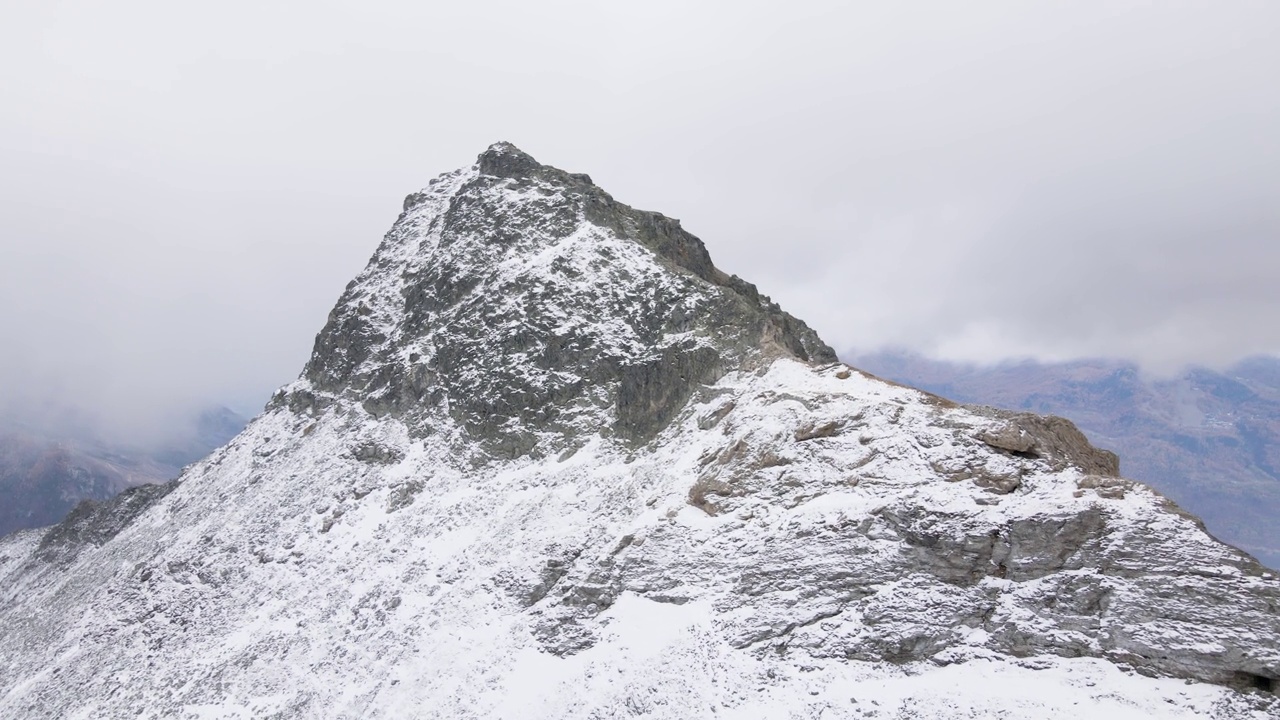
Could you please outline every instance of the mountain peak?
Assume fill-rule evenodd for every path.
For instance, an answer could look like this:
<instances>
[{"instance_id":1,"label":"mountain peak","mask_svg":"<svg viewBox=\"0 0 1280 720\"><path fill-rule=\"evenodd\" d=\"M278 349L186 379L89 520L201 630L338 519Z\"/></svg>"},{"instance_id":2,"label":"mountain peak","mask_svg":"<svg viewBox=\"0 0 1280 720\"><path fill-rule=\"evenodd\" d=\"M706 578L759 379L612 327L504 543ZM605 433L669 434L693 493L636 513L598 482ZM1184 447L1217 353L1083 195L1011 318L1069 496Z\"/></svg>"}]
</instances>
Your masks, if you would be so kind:
<instances>
[{"instance_id":1,"label":"mountain peak","mask_svg":"<svg viewBox=\"0 0 1280 720\"><path fill-rule=\"evenodd\" d=\"M482 174L504 178L517 178L529 176L547 168L539 163L531 156L509 142L501 141L491 145L477 157L477 166Z\"/></svg>"},{"instance_id":2,"label":"mountain peak","mask_svg":"<svg viewBox=\"0 0 1280 720\"><path fill-rule=\"evenodd\" d=\"M496 155L509 154L519 155L529 157L528 154L509 141L498 141L490 145L481 156L482 157L487 154L494 154Z\"/></svg>"},{"instance_id":3,"label":"mountain peak","mask_svg":"<svg viewBox=\"0 0 1280 720\"><path fill-rule=\"evenodd\" d=\"M86 507L59 530L0 537L0 717L402 717L476 718L955 717L1274 719L1280 664L1280 580L1148 488L1119 477L1115 455L1095 449L1069 421L963 406L840 365L814 332L742 281L716 270L700 241L663 216L627 207L584 179L497 147L413 195L369 263L334 307L303 373L227 446L189 468L171 491L132 494L118 506Z\"/></svg>"},{"instance_id":4,"label":"mountain peak","mask_svg":"<svg viewBox=\"0 0 1280 720\"><path fill-rule=\"evenodd\" d=\"M357 397L374 416L394 415L425 434L447 414L485 446L505 456L562 452L587 427L603 427L639 442L654 436L697 389L731 371L756 367L781 354L816 363L835 362L835 354L808 326L782 310L750 284L716 269L702 242L669 217L623 205L583 176L541 164L509 143L497 143L480 155L475 166L446 174L406 201L406 209L363 272L344 293L319 336L305 376L309 386L293 389L290 402L329 404L338 396Z\"/></svg>"}]
</instances>

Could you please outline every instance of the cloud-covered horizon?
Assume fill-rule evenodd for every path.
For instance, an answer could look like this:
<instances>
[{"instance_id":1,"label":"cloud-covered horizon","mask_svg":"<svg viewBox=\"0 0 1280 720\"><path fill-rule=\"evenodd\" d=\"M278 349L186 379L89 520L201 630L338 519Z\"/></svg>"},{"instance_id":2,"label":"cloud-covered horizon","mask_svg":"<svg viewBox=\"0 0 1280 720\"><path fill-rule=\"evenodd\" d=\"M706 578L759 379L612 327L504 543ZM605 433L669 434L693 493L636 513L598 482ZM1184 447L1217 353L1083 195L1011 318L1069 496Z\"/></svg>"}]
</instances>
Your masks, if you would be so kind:
<instances>
[{"instance_id":1,"label":"cloud-covered horizon","mask_svg":"<svg viewBox=\"0 0 1280 720\"><path fill-rule=\"evenodd\" d=\"M1274 4L1076 3L854 6L844 3L627 4L552 3L223 3L206 7L134 1L107 4L19 2L0 29L0 75L6 109L0 123L0 404L65 404L125 434L159 433L174 408L219 402L249 414L300 370L328 310L395 218L401 198L500 140L510 140L545 163L587 173L622 202L672 215L705 241L718 266L752 281L842 351L895 346L953 359L1120 357L1160 371L1280 351L1280 173L1279 6Z\"/></svg>"}]
</instances>

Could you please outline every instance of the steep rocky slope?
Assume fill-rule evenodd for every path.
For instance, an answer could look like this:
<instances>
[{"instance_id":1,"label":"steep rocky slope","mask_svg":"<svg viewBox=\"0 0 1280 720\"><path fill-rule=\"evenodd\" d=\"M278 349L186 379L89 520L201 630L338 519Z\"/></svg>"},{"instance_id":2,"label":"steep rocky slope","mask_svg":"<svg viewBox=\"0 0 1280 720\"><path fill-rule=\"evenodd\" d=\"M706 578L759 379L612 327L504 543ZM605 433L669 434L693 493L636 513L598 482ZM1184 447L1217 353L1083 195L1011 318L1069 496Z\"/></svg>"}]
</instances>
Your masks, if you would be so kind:
<instances>
[{"instance_id":1,"label":"steep rocky slope","mask_svg":"<svg viewBox=\"0 0 1280 720\"><path fill-rule=\"evenodd\" d=\"M1071 418L1097 445L1115 450L1124 458L1124 475L1150 484L1204 520L1214 535L1251 553L1270 568L1280 568L1280 441L1280 359L1259 356L1220 371L1197 367L1170 378L1146 377L1131 363L1109 360L1086 360L1063 363L1022 362L983 366L935 361L897 351L855 356L852 362L876 374L958 400L1060 415Z\"/></svg>"},{"instance_id":2,"label":"steep rocky slope","mask_svg":"<svg viewBox=\"0 0 1280 720\"><path fill-rule=\"evenodd\" d=\"M805 326L739 279L722 274L676 220L622 206L585 177L545 166L503 143L406 200L405 211L332 312L306 368L239 437L166 488L122 498L42 534L21 532L0 542L0 715L38 717L397 717L624 718L1274 717L1273 681L1280 676L1280 582L1248 557L1217 542L1163 497L1117 476L1116 456L1093 448L1067 420L965 407L849 369Z\"/></svg>"}]
</instances>

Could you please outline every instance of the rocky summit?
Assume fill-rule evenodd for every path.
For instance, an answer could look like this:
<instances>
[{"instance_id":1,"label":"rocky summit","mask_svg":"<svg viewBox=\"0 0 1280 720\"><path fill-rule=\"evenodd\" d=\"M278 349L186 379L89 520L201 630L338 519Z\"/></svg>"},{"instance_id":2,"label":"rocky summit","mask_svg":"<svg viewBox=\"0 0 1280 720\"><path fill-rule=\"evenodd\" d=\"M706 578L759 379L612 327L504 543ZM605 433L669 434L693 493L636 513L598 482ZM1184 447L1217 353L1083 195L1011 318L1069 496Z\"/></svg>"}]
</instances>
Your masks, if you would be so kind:
<instances>
[{"instance_id":1,"label":"rocky summit","mask_svg":"<svg viewBox=\"0 0 1280 720\"><path fill-rule=\"evenodd\" d=\"M48 531L23 531L0 540L0 716L44 718L965 718L1280 718L1280 580L1157 493L1121 477L1116 456L1096 449L1065 419L964 406L843 366L813 331L744 281L716 269L701 242L673 219L625 206L584 176L545 166L509 144L499 144L405 200L404 212L331 313L306 367L238 437L172 483L84 509Z\"/></svg>"}]
</instances>

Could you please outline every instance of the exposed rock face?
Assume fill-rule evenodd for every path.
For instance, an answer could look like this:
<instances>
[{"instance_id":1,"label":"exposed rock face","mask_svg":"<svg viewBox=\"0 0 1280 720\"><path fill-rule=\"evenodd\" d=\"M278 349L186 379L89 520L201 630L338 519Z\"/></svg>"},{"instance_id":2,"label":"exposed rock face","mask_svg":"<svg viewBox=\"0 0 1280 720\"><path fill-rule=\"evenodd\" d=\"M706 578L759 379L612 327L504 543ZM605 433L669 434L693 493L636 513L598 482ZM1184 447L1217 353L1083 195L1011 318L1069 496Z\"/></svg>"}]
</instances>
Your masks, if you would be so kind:
<instances>
[{"instance_id":1,"label":"exposed rock face","mask_svg":"<svg viewBox=\"0 0 1280 720\"><path fill-rule=\"evenodd\" d=\"M33 556L38 562L60 565L68 565L84 550L99 547L109 541L140 514L176 487L176 481L162 484L147 484L127 489L114 497L103 501L82 500L64 520L46 531L42 536Z\"/></svg>"},{"instance_id":2,"label":"exposed rock face","mask_svg":"<svg viewBox=\"0 0 1280 720\"><path fill-rule=\"evenodd\" d=\"M804 361L833 362L836 354L804 324L782 311L752 285L715 269L702 243L668 217L623 206L584 176L541 165L509 144L496 144L478 158L477 171L458 172L440 179L431 191L407 197L404 212L365 272L347 289L319 336L305 375L313 391L359 400L373 416L402 419L413 434L433 433L435 419L443 412L467 431L465 443L503 457L552 454L580 441L601 409L616 406L615 433L634 441L647 442L686 403L697 384L712 383L730 367L755 367L784 354Z\"/></svg>"},{"instance_id":3,"label":"exposed rock face","mask_svg":"<svg viewBox=\"0 0 1280 720\"><path fill-rule=\"evenodd\" d=\"M619 205L586 178L544 166L502 143L405 201L405 212L330 316L301 379L281 391L247 430L121 527L113 522L67 560L40 557L41 539L20 533L0 545L0 715L351 717L869 717L935 719L972 716L1268 718L1279 709L1267 689L1280 674L1280 582L1247 556L1215 541L1161 496L1119 477L1116 456L1096 449L1066 420L969 407L877 380L838 363L815 334L746 284L716 271L701 244L672 220Z\"/></svg>"},{"instance_id":4,"label":"exposed rock face","mask_svg":"<svg viewBox=\"0 0 1280 720\"><path fill-rule=\"evenodd\" d=\"M1073 423L1060 417L1011 412L989 407L970 407L971 412L1006 421L978 434L978 439L991 447L1024 457L1045 459L1052 469L1060 471L1073 466L1087 473L1116 478L1120 473L1119 459L1114 453L1093 447Z\"/></svg>"}]
</instances>

